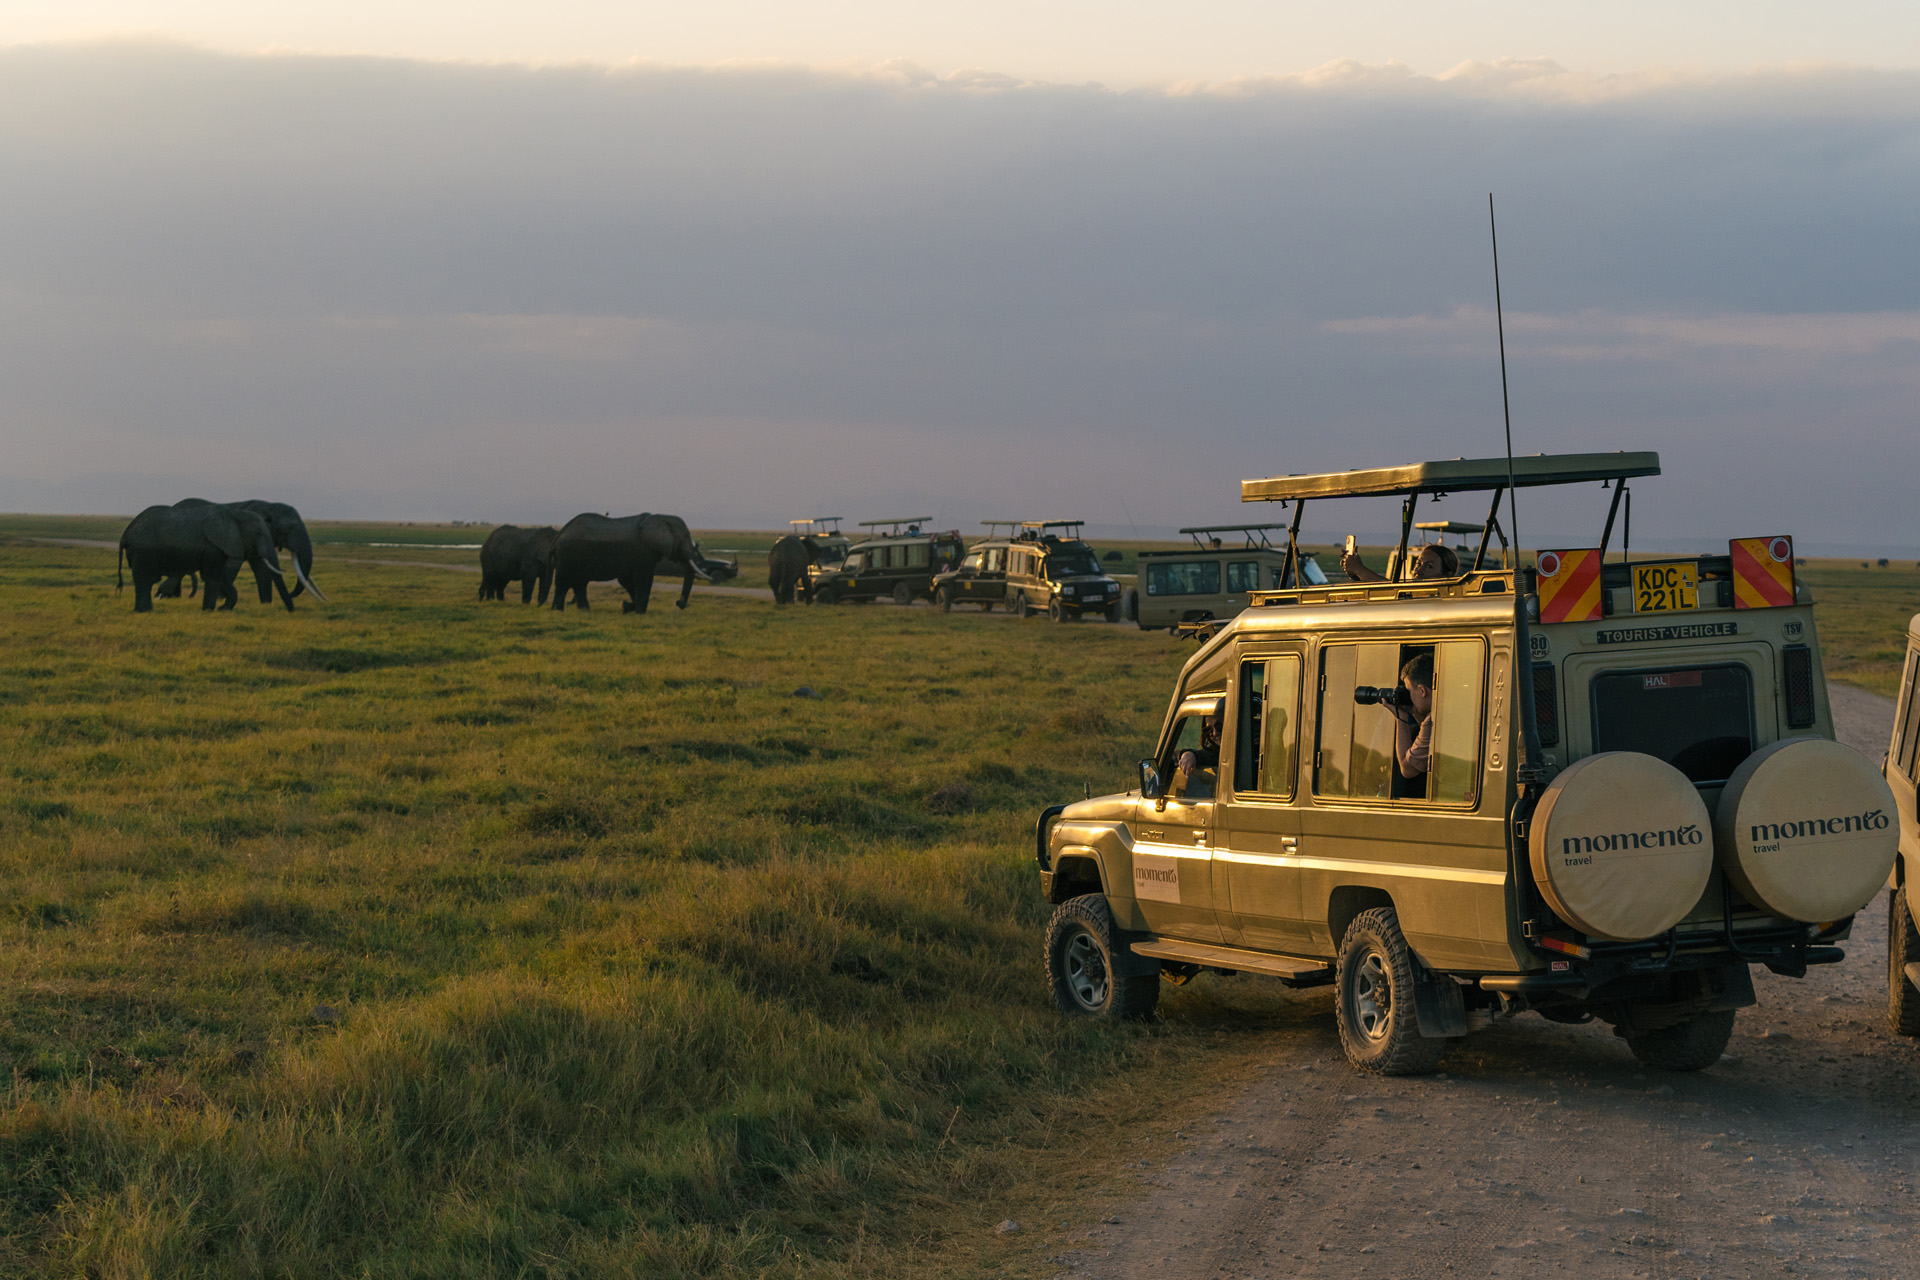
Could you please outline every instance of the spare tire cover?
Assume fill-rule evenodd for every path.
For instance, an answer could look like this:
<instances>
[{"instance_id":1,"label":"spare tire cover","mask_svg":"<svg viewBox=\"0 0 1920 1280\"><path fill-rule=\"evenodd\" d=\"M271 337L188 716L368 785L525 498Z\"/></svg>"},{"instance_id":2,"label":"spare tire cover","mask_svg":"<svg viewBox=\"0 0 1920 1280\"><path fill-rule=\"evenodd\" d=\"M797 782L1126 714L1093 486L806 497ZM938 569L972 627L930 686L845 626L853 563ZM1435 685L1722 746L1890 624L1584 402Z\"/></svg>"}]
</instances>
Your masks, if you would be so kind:
<instances>
[{"instance_id":1,"label":"spare tire cover","mask_svg":"<svg viewBox=\"0 0 1920 1280\"><path fill-rule=\"evenodd\" d=\"M1531 868L1542 894L1559 917L1590 935L1616 942L1651 938L1673 927L1695 908L1712 874L1711 818L1693 783L1677 769L1649 754L1611 751L1584 758L1557 775L1542 795L1530 825Z\"/></svg>"},{"instance_id":2,"label":"spare tire cover","mask_svg":"<svg viewBox=\"0 0 1920 1280\"><path fill-rule=\"evenodd\" d=\"M1719 800L1715 823L1716 847L1724 872L1747 901L1776 915L1805 922L1825 922L1851 915L1869 902L1887 880L1897 854L1899 834L1894 797L1884 779L1859 751L1827 739L1804 737L1778 741L1750 755L1732 775Z\"/></svg>"}]
</instances>

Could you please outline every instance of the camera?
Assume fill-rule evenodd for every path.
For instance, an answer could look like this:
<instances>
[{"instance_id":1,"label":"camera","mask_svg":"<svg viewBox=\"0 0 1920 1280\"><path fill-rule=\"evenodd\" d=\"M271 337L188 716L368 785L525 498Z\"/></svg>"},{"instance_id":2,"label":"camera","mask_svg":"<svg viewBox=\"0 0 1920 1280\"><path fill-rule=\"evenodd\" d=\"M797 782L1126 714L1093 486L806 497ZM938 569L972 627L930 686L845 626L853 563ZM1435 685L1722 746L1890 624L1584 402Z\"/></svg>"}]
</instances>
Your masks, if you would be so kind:
<instances>
[{"instance_id":1,"label":"camera","mask_svg":"<svg viewBox=\"0 0 1920 1280\"><path fill-rule=\"evenodd\" d=\"M1361 705L1383 705L1391 709L1413 707L1410 693L1401 685L1380 687L1372 686L1359 686L1354 689L1354 703Z\"/></svg>"}]
</instances>

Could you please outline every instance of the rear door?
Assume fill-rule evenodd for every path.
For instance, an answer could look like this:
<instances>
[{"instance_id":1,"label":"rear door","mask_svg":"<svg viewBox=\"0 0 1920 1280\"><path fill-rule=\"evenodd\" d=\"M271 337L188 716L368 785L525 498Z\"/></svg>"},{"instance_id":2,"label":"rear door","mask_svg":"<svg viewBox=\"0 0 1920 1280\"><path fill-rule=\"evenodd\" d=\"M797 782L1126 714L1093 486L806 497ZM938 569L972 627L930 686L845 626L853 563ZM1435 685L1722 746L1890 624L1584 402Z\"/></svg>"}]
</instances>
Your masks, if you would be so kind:
<instances>
[{"instance_id":1,"label":"rear door","mask_svg":"<svg viewBox=\"0 0 1920 1280\"><path fill-rule=\"evenodd\" d=\"M1312 939L1302 918L1299 850L1300 820L1300 733L1304 661L1303 645L1250 652L1239 663L1232 691L1229 733L1232 745L1230 792L1221 805L1216 863L1223 870L1226 889L1222 928L1229 942L1258 950L1308 952Z\"/></svg>"}]
</instances>

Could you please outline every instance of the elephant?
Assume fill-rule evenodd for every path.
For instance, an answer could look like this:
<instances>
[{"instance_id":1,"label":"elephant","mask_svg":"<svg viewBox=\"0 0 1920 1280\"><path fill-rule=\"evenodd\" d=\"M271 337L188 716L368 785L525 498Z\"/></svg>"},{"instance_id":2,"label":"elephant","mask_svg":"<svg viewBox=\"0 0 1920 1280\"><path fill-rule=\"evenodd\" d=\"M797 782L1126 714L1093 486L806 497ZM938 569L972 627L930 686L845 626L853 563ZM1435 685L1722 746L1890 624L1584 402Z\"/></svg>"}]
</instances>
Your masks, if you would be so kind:
<instances>
[{"instance_id":1,"label":"elephant","mask_svg":"<svg viewBox=\"0 0 1920 1280\"><path fill-rule=\"evenodd\" d=\"M546 605L554 573L552 553L559 532L550 526L527 530L513 525L502 525L490 534L480 550L482 579L478 599L505 599L506 584L518 578L521 585L523 605L532 601L537 583L539 606Z\"/></svg>"},{"instance_id":2,"label":"elephant","mask_svg":"<svg viewBox=\"0 0 1920 1280\"><path fill-rule=\"evenodd\" d=\"M768 554L769 583L777 604L792 604L797 596L802 603L811 604L812 595L809 568L820 561L819 546L810 536L788 534L776 539Z\"/></svg>"},{"instance_id":3,"label":"elephant","mask_svg":"<svg viewBox=\"0 0 1920 1280\"><path fill-rule=\"evenodd\" d=\"M288 551L294 561L297 580L289 595L297 597L310 588L318 599L326 603L326 597L311 581L313 554L311 538L297 509L288 504L257 499L228 504L216 504L201 498L187 498L174 505L178 508L189 509L220 505L248 509L266 521L274 538L274 546ZM178 598L181 594L181 575L173 575L157 586L153 594L165 598Z\"/></svg>"},{"instance_id":4,"label":"elephant","mask_svg":"<svg viewBox=\"0 0 1920 1280\"><path fill-rule=\"evenodd\" d=\"M262 603L271 603L275 587L289 612L295 607L285 586L270 527L260 515L241 508L208 504L195 507L151 506L134 518L120 538L116 560L117 589L124 587L119 561L123 556L136 591L135 612L152 611L151 588L164 576L196 573L201 581L201 609L233 608L239 596L233 584L243 564L252 566Z\"/></svg>"},{"instance_id":5,"label":"elephant","mask_svg":"<svg viewBox=\"0 0 1920 1280\"><path fill-rule=\"evenodd\" d=\"M570 592L578 608L588 608L587 587L591 581L617 580L631 598L623 603L623 612L646 613L656 572L665 570L685 573L677 608L685 609L696 576L712 581L732 577L737 567L702 556L685 522L677 516L646 513L618 518L584 512L566 523L553 544L553 609L563 611Z\"/></svg>"}]
</instances>

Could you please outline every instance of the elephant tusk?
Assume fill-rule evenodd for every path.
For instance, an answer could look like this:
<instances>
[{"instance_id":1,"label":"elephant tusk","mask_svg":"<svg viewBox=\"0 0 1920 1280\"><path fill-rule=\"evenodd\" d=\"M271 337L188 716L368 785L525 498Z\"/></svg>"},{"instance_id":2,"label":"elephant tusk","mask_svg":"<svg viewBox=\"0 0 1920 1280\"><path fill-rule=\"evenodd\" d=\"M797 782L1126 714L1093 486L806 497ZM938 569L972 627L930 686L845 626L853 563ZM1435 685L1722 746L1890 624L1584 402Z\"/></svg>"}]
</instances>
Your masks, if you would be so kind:
<instances>
[{"instance_id":1,"label":"elephant tusk","mask_svg":"<svg viewBox=\"0 0 1920 1280\"><path fill-rule=\"evenodd\" d=\"M301 567L297 557L289 555L289 558L292 562L296 576L299 580L316 599L323 603L331 603L328 599L310 579Z\"/></svg>"}]
</instances>

